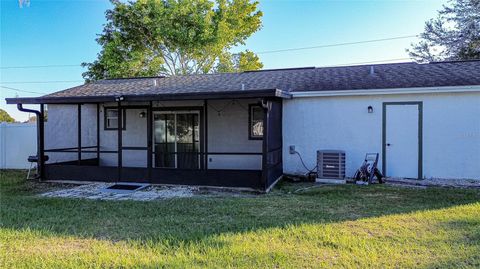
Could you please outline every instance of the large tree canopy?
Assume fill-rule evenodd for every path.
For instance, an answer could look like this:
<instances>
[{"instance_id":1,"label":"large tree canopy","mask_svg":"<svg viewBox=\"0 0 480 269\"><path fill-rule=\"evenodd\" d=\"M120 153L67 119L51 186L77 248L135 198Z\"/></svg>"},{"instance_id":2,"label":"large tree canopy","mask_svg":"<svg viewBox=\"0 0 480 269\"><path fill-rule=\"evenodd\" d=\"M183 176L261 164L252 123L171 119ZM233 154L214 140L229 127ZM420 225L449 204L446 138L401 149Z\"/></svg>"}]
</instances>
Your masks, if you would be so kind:
<instances>
[{"instance_id":1,"label":"large tree canopy","mask_svg":"<svg viewBox=\"0 0 480 269\"><path fill-rule=\"evenodd\" d=\"M426 62L446 60L457 60L480 59L480 0L450 0L449 5L442 8L436 18L426 22L424 32L420 35L421 41L416 44L412 44L412 49L408 51L411 57L420 62Z\"/></svg>"},{"instance_id":2,"label":"large tree canopy","mask_svg":"<svg viewBox=\"0 0 480 269\"><path fill-rule=\"evenodd\" d=\"M96 41L103 47L97 58L93 63L83 63L88 69L83 75L87 81L108 78L144 76L190 74L220 72L227 72L259 69L263 67L257 55L250 51L246 51L234 54L230 51L235 46L244 44L245 40L261 27L262 12L257 9L258 2L251 2L247 0L143 0L125 3L117 0L112 0L113 8L106 12L107 22L102 33Z\"/></svg>"}]
</instances>

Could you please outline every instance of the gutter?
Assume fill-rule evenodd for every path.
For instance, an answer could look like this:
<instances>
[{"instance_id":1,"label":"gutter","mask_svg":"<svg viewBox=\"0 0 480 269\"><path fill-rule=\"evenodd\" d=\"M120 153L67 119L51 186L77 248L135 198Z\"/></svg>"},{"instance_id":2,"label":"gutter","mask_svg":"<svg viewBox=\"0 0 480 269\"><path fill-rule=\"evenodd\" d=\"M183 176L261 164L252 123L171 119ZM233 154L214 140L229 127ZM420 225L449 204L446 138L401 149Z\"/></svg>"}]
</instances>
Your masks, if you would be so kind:
<instances>
[{"instance_id":1,"label":"gutter","mask_svg":"<svg viewBox=\"0 0 480 269\"><path fill-rule=\"evenodd\" d=\"M43 166L44 160L43 151L44 153L43 134L43 113L40 111L29 109L23 108L23 106L21 103L17 104L17 109L22 112L33 113L36 115L37 127L37 165L38 173L35 178L36 179L42 180L44 177L44 171ZM42 104L42 109L40 110L43 110L43 106Z\"/></svg>"},{"instance_id":2,"label":"gutter","mask_svg":"<svg viewBox=\"0 0 480 269\"><path fill-rule=\"evenodd\" d=\"M92 103L113 102L116 98L120 96L125 99L121 101L133 102L138 101L154 101L189 100L214 99L229 99L252 98L274 97L285 98L291 98L290 94L284 91L274 88L272 89L262 89L248 90L228 91L206 92L193 92L175 93L161 94L127 95L90 96L53 97L46 97L6 98L6 104L65 104Z\"/></svg>"},{"instance_id":3,"label":"gutter","mask_svg":"<svg viewBox=\"0 0 480 269\"><path fill-rule=\"evenodd\" d=\"M437 87L423 87L401 88L372 89L344 90L337 90L331 91L327 90L323 91L299 91L291 92L291 96L294 98L301 97L319 97L342 96L354 96L377 95L419 94L443 93L480 92L480 85L474 85L470 86L459 86Z\"/></svg>"}]
</instances>

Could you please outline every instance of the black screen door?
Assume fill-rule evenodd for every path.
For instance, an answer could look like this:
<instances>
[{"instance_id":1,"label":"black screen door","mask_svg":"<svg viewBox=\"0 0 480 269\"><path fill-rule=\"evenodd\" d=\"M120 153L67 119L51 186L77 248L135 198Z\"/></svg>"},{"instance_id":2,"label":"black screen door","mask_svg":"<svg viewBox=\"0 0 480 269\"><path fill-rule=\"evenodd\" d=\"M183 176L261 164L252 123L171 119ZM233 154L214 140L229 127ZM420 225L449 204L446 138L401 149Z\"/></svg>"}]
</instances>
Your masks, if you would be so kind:
<instances>
[{"instance_id":1,"label":"black screen door","mask_svg":"<svg viewBox=\"0 0 480 269\"><path fill-rule=\"evenodd\" d=\"M155 167L164 168L195 169L200 169L200 137L199 112L183 111L163 111L154 113L154 138L155 146L154 150L155 162Z\"/></svg>"}]
</instances>

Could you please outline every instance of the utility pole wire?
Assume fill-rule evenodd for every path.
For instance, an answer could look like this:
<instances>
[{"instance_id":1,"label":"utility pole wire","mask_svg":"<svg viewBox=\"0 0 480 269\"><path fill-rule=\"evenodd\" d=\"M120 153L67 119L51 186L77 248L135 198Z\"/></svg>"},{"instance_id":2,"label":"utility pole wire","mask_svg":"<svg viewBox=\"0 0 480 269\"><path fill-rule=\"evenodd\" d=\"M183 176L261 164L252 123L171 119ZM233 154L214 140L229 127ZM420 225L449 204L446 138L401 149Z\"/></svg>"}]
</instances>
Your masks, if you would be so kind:
<instances>
[{"instance_id":1,"label":"utility pole wire","mask_svg":"<svg viewBox=\"0 0 480 269\"><path fill-rule=\"evenodd\" d=\"M60 64L56 65L40 65L22 66L12 66L0 67L0 69L17 69L36 68L45 68L64 67L83 67L79 64Z\"/></svg>"},{"instance_id":2,"label":"utility pole wire","mask_svg":"<svg viewBox=\"0 0 480 269\"><path fill-rule=\"evenodd\" d=\"M62 81L12 81L0 82L0 84L31 84L48 83L62 83L79 82L85 82L82 80L66 80Z\"/></svg>"},{"instance_id":3,"label":"utility pole wire","mask_svg":"<svg viewBox=\"0 0 480 269\"><path fill-rule=\"evenodd\" d=\"M256 52L256 54L266 54L284 52L304 50L333 47L351 45L370 43L381 42L393 40L406 39L411 38L418 37L418 35L409 35L405 36L401 36L388 38L378 39L367 40L341 43L329 44L314 46L306 47L290 48L274 50L271 50ZM53 64L51 65L41 65L19 66L12 66L0 67L0 69L17 69L38 68L44 68L67 67L83 67L79 64Z\"/></svg>"},{"instance_id":4,"label":"utility pole wire","mask_svg":"<svg viewBox=\"0 0 480 269\"><path fill-rule=\"evenodd\" d=\"M315 46L305 47L293 48L274 50L257 52L256 54L265 54L283 52L292 51L305 50L321 48L333 47L350 45L361 44L378 42L382 42L386 41L404 39L418 37L418 35L410 35L408 36L404 36L388 38L378 39L360 41L352 42L338 43L334 44L330 44Z\"/></svg>"},{"instance_id":5,"label":"utility pole wire","mask_svg":"<svg viewBox=\"0 0 480 269\"><path fill-rule=\"evenodd\" d=\"M46 93L37 92L33 91L29 91L16 88L9 87L5 86L0 86L2 88L3 88L16 91L23 92L27 93L40 94L44 95Z\"/></svg>"}]
</instances>

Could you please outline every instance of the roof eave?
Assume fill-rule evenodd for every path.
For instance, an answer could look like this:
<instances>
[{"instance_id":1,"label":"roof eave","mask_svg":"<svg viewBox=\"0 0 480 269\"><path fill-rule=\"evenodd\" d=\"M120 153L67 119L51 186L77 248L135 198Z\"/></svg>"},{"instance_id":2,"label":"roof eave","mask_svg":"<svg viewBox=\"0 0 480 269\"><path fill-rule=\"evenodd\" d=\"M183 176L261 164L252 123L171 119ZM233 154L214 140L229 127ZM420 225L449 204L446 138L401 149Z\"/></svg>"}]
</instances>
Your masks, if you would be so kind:
<instances>
[{"instance_id":1,"label":"roof eave","mask_svg":"<svg viewBox=\"0 0 480 269\"><path fill-rule=\"evenodd\" d=\"M211 92L198 92L166 94L138 95L120 95L123 97L123 101L145 101L168 100L184 100L207 99L226 99L257 98L270 97L287 98L291 98L291 95L287 92L277 89L264 89L260 90L247 90L233 91ZM92 103L115 102L119 95L112 95L110 96L83 96L61 97L46 97L48 96L38 97L12 98L6 98L6 104L63 104Z\"/></svg>"}]
</instances>

